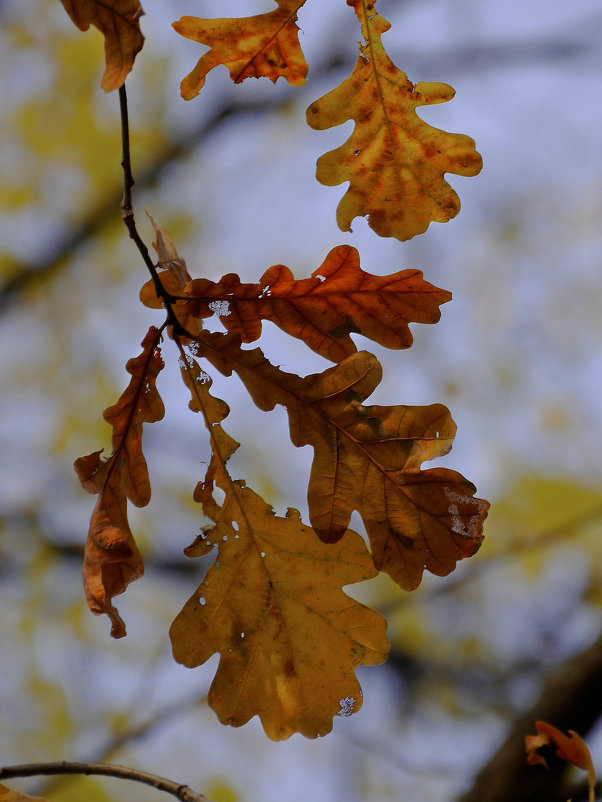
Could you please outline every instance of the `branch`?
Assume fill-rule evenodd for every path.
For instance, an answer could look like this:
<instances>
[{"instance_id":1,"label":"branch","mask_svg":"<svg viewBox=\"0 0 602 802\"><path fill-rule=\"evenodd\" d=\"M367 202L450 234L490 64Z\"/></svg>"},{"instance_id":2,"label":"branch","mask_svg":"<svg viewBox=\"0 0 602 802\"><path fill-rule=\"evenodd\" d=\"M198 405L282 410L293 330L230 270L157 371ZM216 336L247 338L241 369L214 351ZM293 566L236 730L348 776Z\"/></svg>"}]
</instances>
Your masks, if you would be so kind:
<instances>
[{"instance_id":1,"label":"branch","mask_svg":"<svg viewBox=\"0 0 602 802\"><path fill-rule=\"evenodd\" d=\"M17 765L0 768L0 779L46 775L63 775L68 774L87 775L104 775L138 782L149 785L160 791L170 794L183 802L210 802L208 798L191 790L188 786L155 775L119 765L102 763L79 763L62 761L64 762L34 763Z\"/></svg>"},{"instance_id":2,"label":"branch","mask_svg":"<svg viewBox=\"0 0 602 802\"><path fill-rule=\"evenodd\" d=\"M566 785L563 779L569 765L559 759L548 761L550 767L548 771L539 766L528 766L526 762L524 736L533 732L536 719L546 721L563 731L573 729L583 736L587 734L602 715L602 634L585 652L568 660L549 675L539 699L525 714L515 721L505 742L478 773L471 789L457 802L536 802L544 799L548 802L564 802L572 796L576 802L578 792L575 787Z\"/></svg>"}]
</instances>

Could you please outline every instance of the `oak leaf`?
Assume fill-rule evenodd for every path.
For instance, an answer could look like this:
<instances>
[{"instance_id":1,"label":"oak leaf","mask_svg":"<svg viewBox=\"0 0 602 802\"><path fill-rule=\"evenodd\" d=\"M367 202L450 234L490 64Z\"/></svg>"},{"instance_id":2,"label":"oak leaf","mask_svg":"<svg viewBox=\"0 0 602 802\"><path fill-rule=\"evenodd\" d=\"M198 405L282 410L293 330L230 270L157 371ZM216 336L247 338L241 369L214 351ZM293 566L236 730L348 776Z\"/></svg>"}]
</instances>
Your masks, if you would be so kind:
<instances>
[{"instance_id":1,"label":"oak leaf","mask_svg":"<svg viewBox=\"0 0 602 802\"><path fill-rule=\"evenodd\" d=\"M139 0L85 0L60 0L74 23L80 30L87 31L91 23L105 36L105 70L100 87L106 92L120 88L131 70L136 56L143 46L144 38L140 29L139 18L144 14Z\"/></svg>"},{"instance_id":2,"label":"oak leaf","mask_svg":"<svg viewBox=\"0 0 602 802\"><path fill-rule=\"evenodd\" d=\"M208 46L210 50L202 56L193 71L181 81L181 96L188 101L197 96L204 85L207 73L221 63L227 67L234 82L239 83L249 77L266 77L275 82L281 75L293 86L304 85L308 68L298 41L297 13L306 0L276 0L278 8L268 13L249 17L229 19L202 19L186 15L173 24L174 29L183 36Z\"/></svg>"},{"instance_id":3,"label":"oak leaf","mask_svg":"<svg viewBox=\"0 0 602 802\"><path fill-rule=\"evenodd\" d=\"M388 653L384 618L343 593L342 586L374 577L376 571L361 537L349 530L335 546L322 544L301 520L298 511L290 508L285 518L275 516L272 508L242 482L231 480L224 463L239 445L218 425L228 411L223 403L209 394L210 381L189 358L184 378L192 393L191 408L203 413L211 431L213 455L205 479L196 489L195 498L214 522L185 552L190 556L202 556L217 547L217 559L169 629L175 660L191 668L204 663L216 652L220 654L219 666L209 692L209 703L223 723L240 726L258 714L267 735L277 741L299 732L310 738L330 732L334 715L350 715L361 707L361 690L354 673L355 666L381 664ZM215 484L226 493L220 505L213 495Z\"/></svg>"},{"instance_id":4,"label":"oak leaf","mask_svg":"<svg viewBox=\"0 0 602 802\"><path fill-rule=\"evenodd\" d=\"M288 334L302 340L321 356L336 362L357 350L349 333L358 333L388 348L408 348L412 343L412 335L408 326L409 322L434 323L440 319L439 305L451 299L451 294L426 282L419 270L404 270L388 276L376 276L361 270L357 249L342 244L331 250L322 265L314 271L311 278L296 280L288 267L281 265L270 266L257 284L242 284L237 274L227 274L218 282L196 278L183 288L184 293L174 308L179 320L188 331L196 333L192 320L206 318L216 313L227 330L239 334L245 344L255 341L261 336L262 320L271 321ZM152 282L147 282L141 293L142 300L149 306L157 306L157 296ZM161 272L160 277L166 289L175 295L179 295L174 277Z\"/></svg>"},{"instance_id":5,"label":"oak leaf","mask_svg":"<svg viewBox=\"0 0 602 802\"><path fill-rule=\"evenodd\" d=\"M4 785L0 784L0 802L48 802L47 798L35 797L19 792L10 790Z\"/></svg>"},{"instance_id":6,"label":"oak leaf","mask_svg":"<svg viewBox=\"0 0 602 802\"><path fill-rule=\"evenodd\" d=\"M359 43L360 55L352 74L339 86L310 105L307 111L307 123L315 129L322 130L353 120L356 126L346 144L319 157L316 176L322 184L333 186L346 182L350 184L337 209L337 222L342 231L351 231L351 221L358 216L367 216L370 226L381 236L407 240L425 231L432 221L445 222L455 216L461 207L458 196L442 176L448 172L464 176L474 176L481 170L482 162L472 139L465 135L448 133L432 127L419 118L416 112L418 106L447 102L454 96L454 90L446 84L423 82L413 85L388 57L380 38L391 25L374 10L374 3L367 0L346 0L354 9L361 24L364 43Z\"/></svg>"},{"instance_id":7,"label":"oak leaf","mask_svg":"<svg viewBox=\"0 0 602 802\"><path fill-rule=\"evenodd\" d=\"M209 359L225 376L236 371L259 409L269 411L278 403L288 410L291 440L297 446L312 445L314 452L308 495L311 524L323 542L336 542L347 529L352 511L359 511L367 530L375 566L390 575L403 589L412 590L419 585L424 569L442 577L454 570L457 561L475 554L483 540L482 526L490 504L474 496L475 486L456 471L444 468L421 470L421 463L449 453L456 429L447 409L438 403L428 406L365 406L361 404L381 382L382 370L376 357L361 350L330 369L302 378L271 365L260 350L241 351L239 337L205 332L195 341L197 353Z\"/></svg>"},{"instance_id":8,"label":"oak leaf","mask_svg":"<svg viewBox=\"0 0 602 802\"><path fill-rule=\"evenodd\" d=\"M111 601L114 597L124 592L127 586L143 574L143 562L135 543L127 520L127 499L140 508L149 503L151 491L146 463L142 450L142 423L160 421L164 414L164 407L155 385L157 375L164 366L158 346L160 333L152 326L142 342L143 351L139 356L128 361L126 368L133 378L116 404L106 409L102 415L112 427L112 455L103 461L99 451L75 460L74 467L83 488L99 497L91 518L84 556L83 574L86 597L91 610L96 616L106 612L112 623L111 635L117 639L126 635L125 625Z\"/></svg>"}]
</instances>

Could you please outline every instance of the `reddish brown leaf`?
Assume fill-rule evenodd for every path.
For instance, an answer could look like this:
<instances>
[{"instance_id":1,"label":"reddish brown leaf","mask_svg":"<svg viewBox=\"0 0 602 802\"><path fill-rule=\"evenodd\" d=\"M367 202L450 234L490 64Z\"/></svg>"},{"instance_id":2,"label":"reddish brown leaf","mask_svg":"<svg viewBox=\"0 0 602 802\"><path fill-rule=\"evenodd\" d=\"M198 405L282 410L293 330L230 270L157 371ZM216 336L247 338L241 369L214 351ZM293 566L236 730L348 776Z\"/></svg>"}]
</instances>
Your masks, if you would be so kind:
<instances>
[{"instance_id":1,"label":"reddish brown leaf","mask_svg":"<svg viewBox=\"0 0 602 802\"><path fill-rule=\"evenodd\" d=\"M187 16L172 24L174 29L183 36L208 46L210 50L202 56L194 69L181 83L181 96L188 101L197 96L204 85L207 73L221 63L227 67L234 82L239 83L249 77L267 77L274 82L282 75L292 85L296 86L304 84L308 68L298 41L297 13L306 0L275 0L279 7L271 12L251 17L232 19L203 19Z\"/></svg>"},{"instance_id":2,"label":"reddish brown leaf","mask_svg":"<svg viewBox=\"0 0 602 802\"><path fill-rule=\"evenodd\" d=\"M444 455L450 450L456 428L446 408L437 404L426 407L389 406L365 406L361 403L380 384L381 368L376 357L366 352L353 353L334 368L302 378L282 371L269 363L259 349L241 351L238 337L203 332L196 342L199 352L227 375L236 370L258 407L266 411L278 404L285 406L289 415L291 439L296 446L312 445L314 456L308 492L311 524L324 542L336 542L347 529L352 510L359 510L369 535L375 566L386 572L406 590L417 588L425 568L436 575L450 574L458 560L475 554L482 540L482 526L489 504L474 497L475 487L457 472L442 468L420 470L421 462Z\"/></svg>"},{"instance_id":3,"label":"reddish brown leaf","mask_svg":"<svg viewBox=\"0 0 602 802\"><path fill-rule=\"evenodd\" d=\"M133 65L136 55L143 48L144 38L140 29L139 19L144 13L138 0L60 0L76 26L83 31L87 31L91 23L105 36L105 71L100 86L106 93L122 86Z\"/></svg>"},{"instance_id":4,"label":"reddish brown leaf","mask_svg":"<svg viewBox=\"0 0 602 802\"><path fill-rule=\"evenodd\" d=\"M263 319L273 322L289 335L299 338L320 355L337 362L357 350L349 333L358 333L388 348L408 348L412 343L412 335L408 326L409 322L434 323L440 319L439 305L451 300L451 294L426 282L419 270L404 270L388 276L375 276L361 270L357 249L342 244L330 251L324 262L309 278L296 280L288 267L281 265L270 266L257 284L242 284L237 274L228 274L216 283L206 279L194 279L185 288L183 295L191 301L180 300L176 306L176 313L187 330L196 333L198 329L191 329L191 319L202 319L217 313L228 331L238 333L245 344L260 338ZM157 306L156 295L152 282L147 282L140 297L149 306ZM161 273L161 279L169 292L179 296L174 277Z\"/></svg>"},{"instance_id":5,"label":"reddish brown leaf","mask_svg":"<svg viewBox=\"0 0 602 802\"><path fill-rule=\"evenodd\" d=\"M104 410L104 419L113 426L112 444L113 453L107 460L101 460L99 451L76 460L74 467L82 485L87 491L99 496L91 520L85 550L83 571L85 592L90 610L97 615L106 613L112 621L112 636L118 638L126 634L125 626L112 602L113 598L123 592L130 583L143 574L143 563L131 533L127 518L127 497L138 507L148 504L151 491L146 462L142 452L142 427L145 422L154 422L163 418L164 408L155 386L156 377L163 365L158 346L160 334L156 328L151 327L142 343L143 351L139 356L128 361L126 368L133 378L116 404Z\"/></svg>"}]
</instances>

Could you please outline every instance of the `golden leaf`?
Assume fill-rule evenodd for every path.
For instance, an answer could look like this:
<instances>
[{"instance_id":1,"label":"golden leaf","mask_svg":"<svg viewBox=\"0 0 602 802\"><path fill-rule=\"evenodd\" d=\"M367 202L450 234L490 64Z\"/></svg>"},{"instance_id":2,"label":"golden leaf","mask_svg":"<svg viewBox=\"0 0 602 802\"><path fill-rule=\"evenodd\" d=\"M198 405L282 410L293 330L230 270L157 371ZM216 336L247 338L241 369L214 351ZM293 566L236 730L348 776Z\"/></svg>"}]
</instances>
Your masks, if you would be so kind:
<instances>
[{"instance_id":1,"label":"golden leaf","mask_svg":"<svg viewBox=\"0 0 602 802\"><path fill-rule=\"evenodd\" d=\"M213 455L204 482L199 484L194 496L215 524L185 550L189 557L207 554L217 545L216 561L169 629L175 660L191 668L204 663L217 651L221 660L209 692L209 703L223 723L239 727L258 714L268 736L277 741L297 732L313 738L330 732L334 715L350 715L361 707L361 689L353 671L358 664L373 665L384 661L388 652L384 618L342 593L342 586L374 577L376 571L361 537L349 530L335 546L322 544L301 520L298 511L290 508L285 518L275 516L272 508L242 482L231 480L224 463L238 446L217 423L227 414L227 407L209 394L210 381L191 358L182 363L184 378L192 393L191 408L202 412L211 432ZM225 492L221 506L213 497L214 483Z\"/></svg>"},{"instance_id":2,"label":"golden leaf","mask_svg":"<svg viewBox=\"0 0 602 802\"><path fill-rule=\"evenodd\" d=\"M144 41L140 28L139 19L144 13L138 0L74 0L60 0L76 26L83 31L87 31L91 23L105 36L105 70L100 87L106 92L120 88L131 70L137 53L142 49Z\"/></svg>"},{"instance_id":3,"label":"golden leaf","mask_svg":"<svg viewBox=\"0 0 602 802\"><path fill-rule=\"evenodd\" d=\"M297 13L306 0L276 0L278 8L268 13L250 17L230 19L202 19L186 15L173 24L174 29L183 36L208 46L210 50L202 56L194 69L181 83L181 96L188 101L197 96L204 85L207 73L221 63L227 67L234 82L239 83L249 77L267 77L274 82L282 75L293 86L304 85L308 68L298 41Z\"/></svg>"},{"instance_id":4,"label":"golden leaf","mask_svg":"<svg viewBox=\"0 0 602 802\"><path fill-rule=\"evenodd\" d=\"M465 135L448 133L432 127L418 117L415 107L449 101L454 95L454 90L446 84L424 82L413 85L388 57L380 38L391 25L374 10L374 3L367 0L348 0L360 20L364 39L354 71L342 84L312 104L307 111L307 124L320 131L354 119L355 129L344 145L321 156L317 164L317 179L329 187L349 181L350 185L337 208L337 222L342 231L351 231L351 221L358 216L367 216L370 226L381 236L407 240L425 231L432 221L445 222L455 216L461 207L458 196L443 178L445 172L472 177L480 171L482 162L472 139Z\"/></svg>"}]
</instances>

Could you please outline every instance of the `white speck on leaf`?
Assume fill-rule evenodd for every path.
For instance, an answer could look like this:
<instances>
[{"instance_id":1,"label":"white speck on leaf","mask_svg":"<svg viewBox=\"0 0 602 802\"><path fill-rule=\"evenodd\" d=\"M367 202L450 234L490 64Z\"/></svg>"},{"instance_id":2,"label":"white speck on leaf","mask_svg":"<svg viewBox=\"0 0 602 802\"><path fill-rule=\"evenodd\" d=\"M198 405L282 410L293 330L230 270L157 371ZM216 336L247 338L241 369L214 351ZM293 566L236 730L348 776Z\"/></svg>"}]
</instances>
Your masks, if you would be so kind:
<instances>
[{"instance_id":1,"label":"white speck on leaf","mask_svg":"<svg viewBox=\"0 0 602 802\"><path fill-rule=\"evenodd\" d=\"M339 701L340 709L338 713L339 716L345 717L349 716L353 713L355 705L355 701L354 697L345 697Z\"/></svg>"},{"instance_id":2,"label":"white speck on leaf","mask_svg":"<svg viewBox=\"0 0 602 802\"><path fill-rule=\"evenodd\" d=\"M224 300L217 300L209 302L208 306L211 311L220 316L227 316L231 313L230 306L229 302Z\"/></svg>"}]
</instances>

